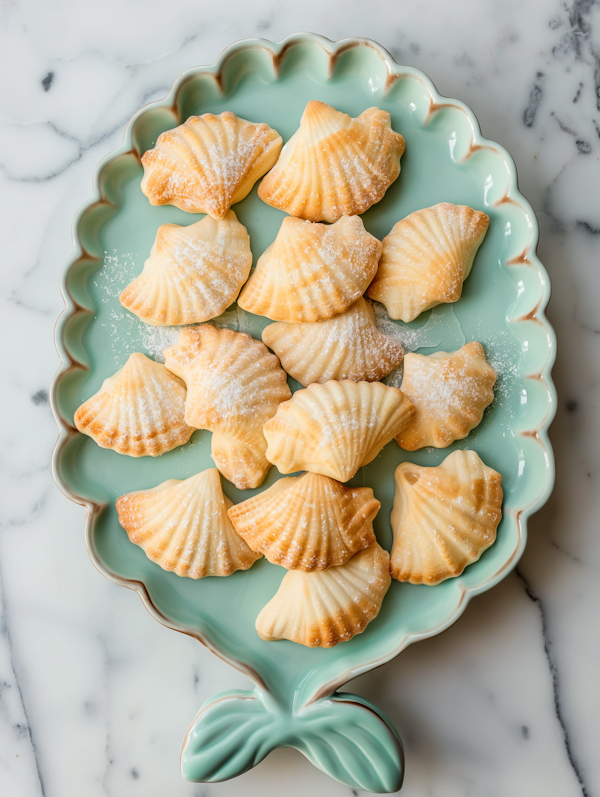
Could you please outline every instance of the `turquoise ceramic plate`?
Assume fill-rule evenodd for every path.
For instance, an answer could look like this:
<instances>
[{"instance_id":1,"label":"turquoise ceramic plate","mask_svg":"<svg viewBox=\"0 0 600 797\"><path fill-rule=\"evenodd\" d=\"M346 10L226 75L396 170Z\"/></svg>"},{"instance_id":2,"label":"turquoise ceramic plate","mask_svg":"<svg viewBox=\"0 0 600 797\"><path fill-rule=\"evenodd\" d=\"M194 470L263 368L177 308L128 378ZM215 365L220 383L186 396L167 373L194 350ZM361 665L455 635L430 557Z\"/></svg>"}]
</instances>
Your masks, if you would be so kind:
<instances>
[{"instance_id":1,"label":"turquoise ceramic plate","mask_svg":"<svg viewBox=\"0 0 600 797\"><path fill-rule=\"evenodd\" d=\"M546 501L553 484L553 462L547 432L556 404L550 375L555 349L554 335L543 313L550 294L547 274L535 255L538 231L533 211L518 191L514 163L504 149L482 138L473 113L459 101L443 99L423 73L398 65L380 45L360 39L335 43L310 34L291 37L280 45L254 39L230 46L213 66L190 69L179 78L168 97L139 111L128 126L123 146L103 160L96 173L94 197L78 212L74 224L75 251L61 276L66 308L57 325L56 340L63 363L53 385L52 403L61 430L54 457L54 478L68 496L87 507L86 539L91 559L105 576L138 592L148 609L163 624L193 636L254 681L255 691L216 696L196 717L184 742L181 770L189 780L212 781L234 777L254 765L276 746L296 746L317 766L344 783L369 791L386 792L400 788L403 768L401 742L380 711L362 699L335 691L350 679L391 659L412 642L440 633L458 619L470 598L499 582L517 563L525 544L527 517ZM497 397L480 426L466 439L445 450L424 449L409 456L419 464L436 465L454 448L471 448L503 476L504 514L496 543L460 577L432 587L393 583L378 616L361 635L332 649L308 649L287 641L268 643L258 638L253 625L260 608L272 597L286 571L263 560L246 572L194 581L163 571L132 544L117 522L114 501L122 493L153 486L169 478L185 478L210 466L210 432L196 431L190 443L158 458L132 459L99 447L72 427L74 411L136 350L156 356L165 343L164 333L145 326L119 305L119 292L140 270L161 223L191 224L199 218L172 207L152 207L140 191L140 156L154 144L158 135L194 114L231 110L247 120L266 122L289 139L309 99L320 99L354 116L374 104L391 112L392 124L407 140L401 175L381 201L362 216L368 230L381 239L407 213L445 200L486 210L492 222L459 302L427 313L408 326L398 325L401 335L427 352L456 349L466 341L481 340L499 375ZM351 483L372 486L382 506L375 523L380 543L390 549L394 467L408 457L393 441ZM275 236L284 214L260 202L255 189L234 211L248 229L255 261ZM267 321L232 307L223 322L257 337ZM257 491L241 492L225 482L225 491L235 503ZM273 467L263 488L279 476Z\"/></svg>"}]
</instances>

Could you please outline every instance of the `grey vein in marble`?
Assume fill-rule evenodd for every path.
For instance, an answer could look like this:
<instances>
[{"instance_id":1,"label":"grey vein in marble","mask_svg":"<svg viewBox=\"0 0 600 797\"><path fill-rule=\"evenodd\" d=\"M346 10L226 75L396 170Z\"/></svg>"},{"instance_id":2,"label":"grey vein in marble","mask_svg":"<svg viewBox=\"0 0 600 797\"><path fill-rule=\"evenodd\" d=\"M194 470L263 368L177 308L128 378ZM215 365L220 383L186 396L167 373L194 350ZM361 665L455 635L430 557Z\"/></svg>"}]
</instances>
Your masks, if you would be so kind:
<instances>
[{"instance_id":1,"label":"grey vein in marble","mask_svg":"<svg viewBox=\"0 0 600 797\"><path fill-rule=\"evenodd\" d=\"M523 584L527 596L539 609L544 650L552 679L552 684L555 714L563 735L565 749L568 759L581 790L582 797L590 797L580 765L576 759L573 749L566 721L564 717L561 702L560 680L558 667L552 652L552 641L549 634L546 612L543 603L532 587L526 580L517 566L516 572ZM524 738L528 738L528 730L524 727Z\"/></svg>"},{"instance_id":2,"label":"grey vein in marble","mask_svg":"<svg viewBox=\"0 0 600 797\"><path fill-rule=\"evenodd\" d=\"M5 648L2 655L8 670L3 675L0 685L0 717L12 725L13 734L21 750L21 742L28 743L33 761L34 777L40 796L46 797L46 793L39 752L36 742L37 731L34 732L28 713L24 692L21 686L20 675L21 667L17 661L13 647L12 638L8 622L8 610L2 574L0 569L0 645ZM9 708L9 702L22 716L21 721L16 721ZM14 691L13 700L9 699L8 693Z\"/></svg>"}]
</instances>

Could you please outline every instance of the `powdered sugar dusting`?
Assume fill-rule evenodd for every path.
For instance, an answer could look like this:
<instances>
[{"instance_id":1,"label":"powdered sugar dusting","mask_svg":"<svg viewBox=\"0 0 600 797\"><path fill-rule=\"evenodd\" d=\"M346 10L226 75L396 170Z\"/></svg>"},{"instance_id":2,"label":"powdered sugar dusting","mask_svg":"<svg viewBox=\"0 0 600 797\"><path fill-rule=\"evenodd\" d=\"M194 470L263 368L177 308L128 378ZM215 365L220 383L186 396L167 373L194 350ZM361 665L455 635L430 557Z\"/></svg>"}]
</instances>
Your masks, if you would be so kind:
<instances>
[{"instance_id":1,"label":"powdered sugar dusting","mask_svg":"<svg viewBox=\"0 0 600 797\"><path fill-rule=\"evenodd\" d=\"M382 419L379 413L379 406L360 407L362 411L361 415L354 415L349 411L344 412L340 411L336 417L336 425L323 425L320 430L321 445L340 445L340 433L344 434L347 439L353 438L357 440L362 441L370 437L370 433L382 426Z\"/></svg>"},{"instance_id":2,"label":"powdered sugar dusting","mask_svg":"<svg viewBox=\"0 0 600 797\"><path fill-rule=\"evenodd\" d=\"M451 351L457 350L465 344L466 339L451 305L433 308L427 321L422 327L416 328L411 327L401 322L396 322L390 319L384 306L378 302L372 302L377 328L383 333L400 340L406 352L410 352L430 348L438 348L443 344L445 349ZM402 364L384 380L388 386L401 387L403 372Z\"/></svg>"},{"instance_id":3,"label":"powdered sugar dusting","mask_svg":"<svg viewBox=\"0 0 600 797\"><path fill-rule=\"evenodd\" d=\"M250 124L235 120L241 127L234 150L225 151L221 143L215 143L206 147L206 161L229 192L233 193L259 156L266 150L273 139L273 131L265 124Z\"/></svg>"},{"instance_id":4,"label":"powdered sugar dusting","mask_svg":"<svg viewBox=\"0 0 600 797\"><path fill-rule=\"evenodd\" d=\"M403 363L398 368L394 369L383 381L386 385L392 387L401 388L403 379Z\"/></svg>"},{"instance_id":5,"label":"powdered sugar dusting","mask_svg":"<svg viewBox=\"0 0 600 797\"><path fill-rule=\"evenodd\" d=\"M213 379L208 373L206 381L207 388L206 392L210 395L214 411L223 418L224 424L235 424L238 419L252 419L257 415L262 414L265 397L263 395L263 387L258 380L249 381L225 375L221 373L215 373Z\"/></svg>"},{"instance_id":6,"label":"powdered sugar dusting","mask_svg":"<svg viewBox=\"0 0 600 797\"><path fill-rule=\"evenodd\" d=\"M141 332L141 341L143 346L148 352L150 356L158 362L164 363L165 359L163 353L165 348L176 345L180 332L184 327L180 326L170 327L155 327L147 325L143 325Z\"/></svg>"},{"instance_id":7,"label":"powdered sugar dusting","mask_svg":"<svg viewBox=\"0 0 600 797\"><path fill-rule=\"evenodd\" d=\"M90 285L96 289L96 300L102 304L113 305L106 311L97 313L95 317L106 317L107 321L99 321L98 327L109 330L105 353L112 352L115 367L122 366L130 354L138 350L142 330L146 326L135 316L124 310L119 302L119 296L128 281L129 276L136 268L136 257L131 253L119 253L114 249L103 252L102 265L90 279Z\"/></svg>"},{"instance_id":8,"label":"powdered sugar dusting","mask_svg":"<svg viewBox=\"0 0 600 797\"><path fill-rule=\"evenodd\" d=\"M519 384L523 377L521 360L522 354L518 340L507 330L498 333L487 339L484 344L488 361L497 374L497 382L495 388L495 397L491 407L506 407L509 415L507 423L511 423L516 414L519 404L514 400L515 384Z\"/></svg>"},{"instance_id":9,"label":"powdered sugar dusting","mask_svg":"<svg viewBox=\"0 0 600 797\"><path fill-rule=\"evenodd\" d=\"M440 346L443 342L445 347L449 347L453 349L460 348L466 341L459 323L451 307L437 307L432 310L426 324L418 328L411 327L401 322L396 322L390 319L383 305L378 302L372 302L375 318L375 322L380 331L387 335L398 338L401 342L406 352L410 352L425 348L434 348Z\"/></svg>"},{"instance_id":10,"label":"powdered sugar dusting","mask_svg":"<svg viewBox=\"0 0 600 797\"><path fill-rule=\"evenodd\" d=\"M114 248L111 252L103 251L103 264L94 274L91 283L94 287L98 289L100 302L104 304L111 302L114 298L119 296L126 283L126 275L130 273L136 267L136 257L131 253L118 253Z\"/></svg>"}]
</instances>

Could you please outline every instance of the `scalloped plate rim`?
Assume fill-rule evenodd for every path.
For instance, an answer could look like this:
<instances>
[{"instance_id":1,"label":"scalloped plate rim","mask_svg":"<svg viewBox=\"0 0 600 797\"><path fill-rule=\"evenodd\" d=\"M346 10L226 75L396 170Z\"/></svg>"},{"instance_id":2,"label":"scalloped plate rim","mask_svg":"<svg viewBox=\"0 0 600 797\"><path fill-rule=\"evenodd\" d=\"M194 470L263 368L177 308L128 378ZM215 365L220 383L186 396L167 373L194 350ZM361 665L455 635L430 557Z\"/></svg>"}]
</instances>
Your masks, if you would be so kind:
<instances>
[{"instance_id":1,"label":"scalloped plate rim","mask_svg":"<svg viewBox=\"0 0 600 797\"><path fill-rule=\"evenodd\" d=\"M103 201L99 177L105 165L130 152L136 152L131 133L136 120L150 108L173 107L178 92L188 78L201 73L219 75L228 59L236 53L252 47L268 50L274 59L291 46L303 43L319 44L332 57L352 47L368 46L378 53L386 67L389 78L413 77L421 81L427 87L434 105L458 107L469 121L472 137L468 157L476 149L487 148L497 152L508 167L509 187L505 195L519 205L531 223L532 240L522 254L523 260L534 266L541 278L539 304L526 320L536 319L541 325L548 339L548 357L538 376L548 394L548 412L538 427L519 431L520 435L536 435L546 457L546 479L536 499L515 512L520 541L512 556L493 575L479 584L468 587L461 586L461 596L453 611L438 625L425 631L407 634L392 651L343 674L321 687L309 703L331 693L350 680L391 660L411 644L437 635L453 625L463 613L472 597L488 590L501 581L518 563L527 541L527 519L545 504L553 490L555 475L553 451L547 431L556 413L556 391L551 374L556 355L556 335L544 312L550 297L550 281L546 270L536 254L539 237L539 227L532 207L519 191L516 169L513 159L505 148L483 137L477 119L472 110L461 101L441 95L427 75L420 70L398 64L386 49L370 38L354 37L334 41L315 33L296 33L276 43L260 38L241 39L226 47L211 65L194 67L184 71L177 77L165 98L146 104L131 117L124 132L124 143L100 160L93 174L93 194L76 212L72 225L73 252L66 262L60 274L60 287L66 306L56 321L54 339L61 363L51 382L50 405L60 432L52 454L52 476L60 491L72 501L86 507L85 532L86 547L91 560L100 573L112 581L137 592L145 607L156 620L166 627L193 637L219 657L251 679L259 688L268 690L263 679L252 667L222 652L200 630L180 624L165 617L152 600L143 582L125 578L112 571L95 555L92 537L95 519L105 505L82 496L74 491L62 477L59 464L63 449L73 435L79 434L58 409L57 393L62 377L75 366L86 368L84 364L76 361L67 348L64 332L68 322L81 308L70 293L67 282L71 269L86 252L78 236L79 223L86 210ZM525 318L510 319L521 323Z\"/></svg>"}]
</instances>

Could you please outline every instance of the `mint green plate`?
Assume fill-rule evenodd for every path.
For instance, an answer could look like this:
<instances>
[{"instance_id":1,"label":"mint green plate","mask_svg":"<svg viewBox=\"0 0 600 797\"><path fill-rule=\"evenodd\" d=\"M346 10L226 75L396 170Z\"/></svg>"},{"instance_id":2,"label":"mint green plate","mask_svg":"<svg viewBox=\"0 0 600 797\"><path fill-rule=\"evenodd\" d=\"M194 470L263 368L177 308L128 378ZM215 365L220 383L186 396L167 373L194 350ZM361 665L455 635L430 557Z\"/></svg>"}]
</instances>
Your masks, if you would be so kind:
<instances>
[{"instance_id":1,"label":"mint green plate","mask_svg":"<svg viewBox=\"0 0 600 797\"><path fill-rule=\"evenodd\" d=\"M190 69L179 78L168 97L139 111L128 125L123 146L103 160L96 171L94 196L76 215L73 231L75 251L62 273L62 286L66 307L56 327L56 341L63 363L53 383L52 405L60 430L53 461L55 481L70 498L87 506L86 541L92 561L105 576L138 592L150 612L164 625L191 635L254 681L255 691L219 695L202 709L187 734L182 753L182 773L189 781L219 781L242 773L279 745L297 747L319 768L348 785L377 793L400 789L403 771L402 745L383 714L360 697L336 692L345 682L391 659L411 643L443 631L459 617L471 597L494 586L515 566L525 546L527 517L547 500L553 484L553 460L547 432L557 404L550 375L556 340L543 312L549 297L549 279L535 252L539 232L532 209L519 193L513 161L503 148L482 138L474 114L462 103L441 97L426 76L414 69L398 66L382 47L363 38L335 43L308 33L275 44L262 40L247 40L229 47L213 66ZM114 502L123 493L155 485L169 478L185 478L210 466L210 432L196 431L190 443L158 458L133 459L101 448L73 428L73 412L136 350L156 356L165 340L121 307L118 294L141 269L159 226L165 222L192 223L199 218L168 206L152 208L140 190L140 156L154 144L158 135L194 114L230 110L247 120L268 122L287 140L297 127L307 100L320 99L355 117L373 104L390 112L393 126L407 140L401 175L381 201L362 216L367 229L380 239L409 212L444 201L485 209L492 222L459 302L431 311L400 330L405 337L429 346L422 351L454 350L467 341L480 340L499 375L497 395L479 427L466 439L445 450L426 449L407 456L393 441L351 483L371 486L382 505L375 524L379 543L390 549L394 468L406 458L424 465L437 465L455 448L471 448L503 476L504 514L496 543L460 577L432 587L393 583L379 615L362 634L331 649L308 649L287 641L271 643L260 640L253 625L258 612L276 591L285 571L262 559L250 570L226 578L186 579L162 570L133 545L117 521ZM233 209L249 231L255 261L275 237L284 214L260 202L255 190ZM225 313L224 322L257 338L268 321L234 308ZM236 503L258 491L240 491L224 480L225 493ZM279 477L273 467L262 489Z\"/></svg>"}]
</instances>

